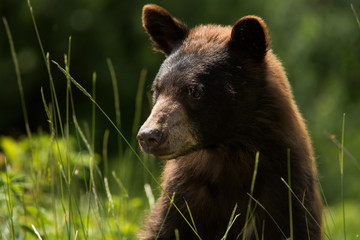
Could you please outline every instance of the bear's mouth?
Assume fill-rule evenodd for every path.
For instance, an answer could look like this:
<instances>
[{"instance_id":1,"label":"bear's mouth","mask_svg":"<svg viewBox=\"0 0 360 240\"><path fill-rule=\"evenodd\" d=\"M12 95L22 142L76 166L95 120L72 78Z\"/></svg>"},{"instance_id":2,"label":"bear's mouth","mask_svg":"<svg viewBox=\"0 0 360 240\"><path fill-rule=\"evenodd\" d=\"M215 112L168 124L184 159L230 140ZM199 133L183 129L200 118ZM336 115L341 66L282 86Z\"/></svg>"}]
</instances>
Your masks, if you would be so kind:
<instances>
[{"instance_id":1,"label":"bear's mouth","mask_svg":"<svg viewBox=\"0 0 360 240\"><path fill-rule=\"evenodd\" d=\"M164 161L178 158L179 157L185 156L198 150L199 150L200 147L198 146L184 146L180 149L175 150L177 151L170 151L170 149L166 149L169 151L158 149L160 150L154 150L150 152L147 152L150 154L155 158L159 160Z\"/></svg>"},{"instance_id":2,"label":"bear's mouth","mask_svg":"<svg viewBox=\"0 0 360 240\"><path fill-rule=\"evenodd\" d=\"M183 144L179 146L173 147L171 143L173 141L169 141L169 139L165 138L158 142L149 145L149 143L138 137L138 142L140 147L143 152L150 154L156 159L164 161L173 159L186 155L199 149L199 146L193 145L188 142L184 141L182 142Z\"/></svg>"},{"instance_id":3,"label":"bear's mouth","mask_svg":"<svg viewBox=\"0 0 360 240\"><path fill-rule=\"evenodd\" d=\"M169 153L171 154L150 154L155 158L159 160L164 161L165 161L169 160L174 159L177 157L178 157L178 155L174 153Z\"/></svg>"},{"instance_id":4,"label":"bear's mouth","mask_svg":"<svg viewBox=\"0 0 360 240\"><path fill-rule=\"evenodd\" d=\"M150 154L155 158L159 160L163 160L164 161L177 158L178 157L186 154L191 151L172 151L164 144L155 148L150 148L145 145L139 141L139 144L142 151L146 153Z\"/></svg>"}]
</instances>

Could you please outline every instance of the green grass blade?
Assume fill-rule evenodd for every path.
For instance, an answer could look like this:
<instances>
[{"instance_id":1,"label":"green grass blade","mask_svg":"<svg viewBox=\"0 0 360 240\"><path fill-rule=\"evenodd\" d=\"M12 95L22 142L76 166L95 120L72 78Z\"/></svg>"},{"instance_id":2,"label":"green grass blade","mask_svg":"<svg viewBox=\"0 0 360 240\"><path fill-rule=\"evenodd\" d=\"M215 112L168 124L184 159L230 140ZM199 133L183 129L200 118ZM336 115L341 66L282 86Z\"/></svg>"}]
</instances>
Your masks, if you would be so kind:
<instances>
[{"instance_id":1,"label":"green grass blade","mask_svg":"<svg viewBox=\"0 0 360 240\"><path fill-rule=\"evenodd\" d=\"M86 183L85 185L87 189L86 192L88 193L87 206L87 213L86 224L86 228L85 237L89 236L89 229L91 228L89 228L91 213L92 213L91 210L91 196L92 182L93 181L89 180L89 186L88 188Z\"/></svg>"},{"instance_id":2,"label":"green grass blade","mask_svg":"<svg viewBox=\"0 0 360 240\"><path fill-rule=\"evenodd\" d=\"M194 219L193 218L191 211L188 204L186 200L185 201L185 202L187 209L188 210L191 221L196 232L197 232L197 230Z\"/></svg>"},{"instance_id":3,"label":"green grass blade","mask_svg":"<svg viewBox=\"0 0 360 240\"><path fill-rule=\"evenodd\" d=\"M288 183L289 188L288 188L289 206L289 216L290 234L290 239L292 240L294 239L293 228L293 223L292 206L292 201L291 184L291 173L290 156L290 149L288 149L287 152L287 159Z\"/></svg>"},{"instance_id":4,"label":"green grass blade","mask_svg":"<svg viewBox=\"0 0 360 240\"><path fill-rule=\"evenodd\" d=\"M81 129L75 116L73 116L73 121L76 128L79 133L82 140L91 156L94 157L95 155L95 153L94 153L92 148L85 136L85 135Z\"/></svg>"},{"instance_id":5,"label":"green grass blade","mask_svg":"<svg viewBox=\"0 0 360 240\"><path fill-rule=\"evenodd\" d=\"M235 222L236 220L240 215L241 214L237 214L235 217L235 215L237 208L237 204L235 204L235 206L232 212L229 222L228 226L224 235L221 239L221 240L225 240L226 239L229 232L232 226Z\"/></svg>"},{"instance_id":6,"label":"green grass blade","mask_svg":"<svg viewBox=\"0 0 360 240\"><path fill-rule=\"evenodd\" d=\"M104 176L107 177L108 177L109 168L108 165L108 143L110 132L109 128L108 130L107 128L104 133L103 142L102 155L104 166Z\"/></svg>"},{"instance_id":7,"label":"green grass blade","mask_svg":"<svg viewBox=\"0 0 360 240\"><path fill-rule=\"evenodd\" d=\"M55 126L56 132L57 134L57 118L59 122L59 125L62 136L64 136L64 132L61 118L60 109L55 88L51 71L49 57L49 53L45 53L43 45L40 36L35 18L30 0L28 0L28 5L30 12L30 13L34 27L39 45L40 47L43 58L48 74L51 92L51 98L55 108L53 121Z\"/></svg>"},{"instance_id":8,"label":"green grass blade","mask_svg":"<svg viewBox=\"0 0 360 240\"><path fill-rule=\"evenodd\" d=\"M281 178L281 181L284 183L291 193L295 198L302 206L307 213L313 220L317 225L320 229L321 227L321 226L308 210L302 202L298 197L293 191L286 181L284 180L286 179Z\"/></svg>"},{"instance_id":9,"label":"green grass blade","mask_svg":"<svg viewBox=\"0 0 360 240\"><path fill-rule=\"evenodd\" d=\"M112 175L120 188L124 193L125 197L128 198L129 196L128 192L124 185L120 179L116 174L115 171L112 171Z\"/></svg>"},{"instance_id":10,"label":"green grass blade","mask_svg":"<svg viewBox=\"0 0 360 240\"><path fill-rule=\"evenodd\" d=\"M55 232L58 239L59 233L59 227L57 219L57 212L55 198L55 192L54 173L54 167L51 167L51 182L52 202L54 218ZM41 95L43 104L46 114L47 115L50 128L50 132L51 134L49 146L53 146L53 144L55 140L55 131L53 123L51 119L52 117L51 111L49 110L44 94L42 86L41 88ZM50 147L49 149L49 160L50 158ZM62 168L60 168L60 172L62 172ZM65 179L65 174L64 177Z\"/></svg>"},{"instance_id":11,"label":"green grass blade","mask_svg":"<svg viewBox=\"0 0 360 240\"><path fill-rule=\"evenodd\" d=\"M42 240L42 237L41 236L34 225L31 225L33 229L33 230L38 238L40 240Z\"/></svg>"},{"instance_id":12,"label":"green grass blade","mask_svg":"<svg viewBox=\"0 0 360 240\"><path fill-rule=\"evenodd\" d=\"M30 0L28 0L28 5L32 19L37 38L41 51L44 61L46 62L46 57L42 42L41 41L41 40L37 26L33 11L33 10Z\"/></svg>"},{"instance_id":13,"label":"green grass blade","mask_svg":"<svg viewBox=\"0 0 360 240\"><path fill-rule=\"evenodd\" d=\"M54 84L50 66L50 56L48 52L46 55L46 68L47 66L49 80L51 92L51 96L52 102L54 106L54 121L56 133L58 132L57 129L59 125L60 131L62 136L65 137L65 135L63 127L61 115L60 108L57 97L57 95ZM57 120L60 123L58 124L57 125Z\"/></svg>"},{"instance_id":14,"label":"green grass blade","mask_svg":"<svg viewBox=\"0 0 360 240\"><path fill-rule=\"evenodd\" d=\"M289 208L290 220L290 224L293 224L292 215L292 204L291 195L295 197L295 198L301 205L307 213L312 219L319 228L321 228L321 226L314 217L308 210L301 200L298 197L293 191L290 184L291 184L290 173L290 168L289 170L290 164L290 152L288 149L288 182L285 181L285 179L281 178L281 181L285 184L288 189L289 193ZM293 226L290 226L290 231L293 231ZM325 232L325 236L329 239L332 239L326 234ZM293 239L293 235L291 235L291 239Z\"/></svg>"},{"instance_id":15,"label":"green grass blade","mask_svg":"<svg viewBox=\"0 0 360 240\"><path fill-rule=\"evenodd\" d=\"M322 197L323 197L324 203L326 207L325 209L328 211L333 225L334 226L336 225L334 219L333 215L329 207L329 205L326 197L321 184L320 183L319 179L318 178L318 183ZM325 232L324 230L325 236L327 236L327 239L332 239L334 238L330 235L326 234L326 230ZM325 226L325 227L329 228L329 224L327 218L325 218L326 223Z\"/></svg>"},{"instance_id":16,"label":"green grass blade","mask_svg":"<svg viewBox=\"0 0 360 240\"><path fill-rule=\"evenodd\" d=\"M88 212L86 228L87 229L89 229L90 215L90 208L91 204L90 199L91 195L90 192L92 192L94 196L95 202L95 210L99 211L99 215L101 215L100 213L102 209L102 206L101 201L96 188L94 170L95 153L94 153L92 148L85 135L81 129L79 125L75 116L73 116L73 121L77 131L79 134L81 139L85 145L87 149L90 154L89 162L90 172L90 181L89 179L90 185L89 189L88 204ZM101 227L100 226L101 233L104 234L103 232L103 228ZM88 235L88 231L86 230L86 235ZM103 221L99 221L100 225Z\"/></svg>"},{"instance_id":17,"label":"green grass blade","mask_svg":"<svg viewBox=\"0 0 360 240\"><path fill-rule=\"evenodd\" d=\"M92 105L92 123L91 134L92 132L91 143L92 143L91 146L93 150L94 153L95 151L95 134L96 116L96 107L94 103ZM92 95L95 101L96 99L96 80L97 76L95 72L93 74L92 82L93 84Z\"/></svg>"},{"instance_id":18,"label":"green grass blade","mask_svg":"<svg viewBox=\"0 0 360 240\"><path fill-rule=\"evenodd\" d=\"M270 218L274 223L281 233L285 239L287 238L285 234L282 230L278 223L276 221L263 205L256 199L251 195L248 193L246 194L259 206L267 213Z\"/></svg>"},{"instance_id":19,"label":"green grass blade","mask_svg":"<svg viewBox=\"0 0 360 240\"><path fill-rule=\"evenodd\" d=\"M116 74L111 60L112 59L108 58L107 61L108 66L112 82L113 87L114 101L115 110L116 120L116 124L117 128L121 130L121 117L120 104L119 91L118 87ZM118 144L119 156L120 160L122 158L123 150L122 141L120 137L118 139Z\"/></svg>"},{"instance_id":20,"label":"green grass blade","mask_svg":"<svg viewBox=\"0 0 360 240\"><path fill-rule=\"evenodd\" d=\"M346 240L346 231L345 212L345 208L344 189L344 169L343 165L344 155L344 145L345 119L345 113L343 113L342 125L342 129L341 146L339 156L340 167L341 171L341 193L343 212L343 226L344 236L344 240Z\"/></svg>"},{"instance_id":21,"label":"green grass blade","mask_svg":"<svg viewBox=\"0 0 360 240\"><path fill-rule=\"evenodd\" d=\"M146 183L145 185L144 183L145 194L146 192L146 197L147 197L150 208L151 209L152 209L155 203L155 199L151 188L150 184Z\"/></svg>"},{"instance_id":22,"label":"green grass blade","mask_svg":"<svg viewBox=\"0 0 360 240\"><path fill-rule=\"evenodd\" d=\"M331 142L333 142L340 150L342 147L344 154L344 156L348 157L352 162L355 167L359 170L360 170L360 163L358 161L345 146L341 147L341 142L338 141L335 136L330 134L326 132L325 133L325 134Z\"/></svg>"},{"instance_id":23,"label":"green grass blade","mask_svg":"<svg viewBox=\"0 0 360 240\"><path fill-rule=\"evenodd\" d=\"M108 213L112 213L111 214L114 219L116 219L115 209L113 200L112 195L110 190L108 181L106 177L104 177L104 182L106 195L109 203ZM115 221L116 228L117 228L118 235L120 238L121 234L120 229L118 222L119 221Z\"/></svg>"},{"instance_id":24,"label":"green grass blade","mask_svg":"<svg viewBox=\"0 0 360 240\"><path fill-rule=\"evenodd\" d=\"M88 239L86 234L87 232L85 228L85 226L82 215L81 210L79 204L76 199L75 196L74 198L72 193L69 197L71 199L73 197L75 204L74 204L77 211L78 216L79 216L78 218L80 222L81 228L84 235L84 238L85 240ZM75 233L77 236L78 231L79 230L75 229ZM73 213L72 215L74 215Z\"/></svg>"},{"instance_id":25,"label":"green grass blade","mask_svg":"<svg viewBox=\"0 0 360 240\"><path fill-rule=\"evenodd\" d=\"M305 219L307 230L308 239L311 240L309 227L308 222L308 218L306 217Z\"/></svg>"},{"instance_id":26,"label":"green grass blade","mask_svg":"<svg viewBox=\"0 0 360 240\"><path fill-rule=\"evenodd\" d=\"M69 135L69 107L71 88L70 79L67 78L67 82L66 97L66 126L65 135L68 143ZM64 57L65 66L65 70L70 74L70 51L67 56L66 54ZM69 41L69 46L71 44ZM70 41L72 40L68 40ZM70 49L70 46L69 47Z\"/></svg>"},{"instance_id":27,"label":"green grass blade","mask_svg":"<svg viewBox=\"0 0 360 240\"><path fill-rule=\"evenodd\" d=\"M69 100L71 92L70 83L70 81L67 77L66 99L66 105L65 134L64 136L66 140L65 147L65 156L66 160L68 184L67 183L68 198L69 220L69 228L68 237L70 240L72 233L72 227L71 229L73 218L72 220L73 216L72 205L73 207L71 196L72 196L71 187L72 178L71 167L71 162L69 154L70 137L69 128L70 124L69 117ZM70 74L70 62L71 40L71 36L69 39L68 52L69 53L64 55L65 70ZM50 65L49 57L47 54L47 65ZM61 121L60 112L58 110L59 116L58 115L59 121ZM78 209L78 213L80 213L79 208L78 206L74 206ZM54 95L52 96L56 96L55 87L54 90ZM60 123L62 126L61 122Z\"/></svg>"},{"instance_id":28,"label":"green grass blade","mask_svg":"<svg viewBox=\"0 0 360 240\"><path fill-rule=\"evenodd\" d=\"M21 100L21 104L23 113L26 131L28 137L31 145L32 139L31 132L29 124L27 110L25 102L25 97L23 89L21 76L20 69L16 52L11 32L8 24L6 18L3 18L3 22L5 27L6 32L9 42L11 54L15 69L17 80L20 96Z\"/></svg>"},{"instance_id":29,"label":"green grass blade","mask_svg":"<svg viewBox=\"0 0 360 240\"><path fill-rule=\"evenodd\" d=\"M5 159L5 167L6 185L6 189L7 189L6 193L7 197L5 195L6 199L7 207L9 215L10 229L10 237L11 239L15 239L15 231L13 217L13 208L11 194L11 186L8 174L8 166L6 156ZM4 186L5 188L5 185Z\"/></svg>"},{"instance_id":30,"label":"green grass blade","mask_svg":"<svg viewBox=\"0 0 360 240\"><path fill-rule=\"evenodd\" d=\"M146 80L147 70L143 68L140 74L139 82L136 97L135 107L134 122L133 120L132 134L133 138L131 144L132 142L132 146L136 146L135 145L137 141L136 140L137 132L140 126L141 114L142 105L144 93L144 88Z\"/></svg>"},{"instance_id":31,"label":"green grass blade","mask_svg":"<svg viewBox=\"0 0 360 240\"><path fill-rule=\"evenodd\" d=\"M170 204L166 214L163 221L157 234L155 238L155 240L157 240L159 237L164 224L167 218L171 208L173 205L174 204ZM170 203L173 203L174 202L175 192L174 192L171 198Z\"/></svg>"},{"instance_id":32,"label":"green grass blade","mask_svg":"<svg viewBox=\"0 0 360 240\"><path fill-rule=\"evenodd\" d=\"M360 21L357 13L352 3L350 5L354 15L357 23L360 29Z\"/></svg>"},{"instance_id":33,"label":"green grass blade","mask_svg":"<svg viewBox=\"0 0 360 240\"><path fill-rule=\"evenodd\" d=\"M43 90L43 88L42 86L40 90L41 92L42 100L45 111L48 118L48 121L51 126L51 130L53 127L53 125L51 119L51 113L49 108L48 107L45 97Z\"/></svg>"},{"instance_id":34,"label":"green grass blade","mask_svg":"<svg viewBox=\"0 0 360 240\"><path fill-rule=\"evenodd\" d=\"M176 240L180 240L180 236L179 231L178 229L175 229L175 238Z\"/></svg>"},{"instance_id":35,"label":"green grass blade","mask_svg":"<svg viewBox=\"0 0 360 240\"><path fill-rule=\"evenodd\" d=\"M105 176L104 181L106 194L109 202L109 205L108 212L113 211L114 211L114 205L112 197L109 186L107 178Z\"/></svg>"},{"instance_id":36,"label":"green grass blade","mask_svg":"<svg viewBox=\"0 0 360 240\"><path fill-rule=\"evenodd\" d=\"M259 158L259 152L257 152L255 158L255 164L254 168L252 181L251 184L250 195L252 196L255 184L255 180L256 180L258 166ZM245 219L244 232L242 238L244 240L245 240L246 236L246 232L248 223L250 219L251 207L252 198L249 198L249 200L246 215Z\"/></svg>"}]
</instances>

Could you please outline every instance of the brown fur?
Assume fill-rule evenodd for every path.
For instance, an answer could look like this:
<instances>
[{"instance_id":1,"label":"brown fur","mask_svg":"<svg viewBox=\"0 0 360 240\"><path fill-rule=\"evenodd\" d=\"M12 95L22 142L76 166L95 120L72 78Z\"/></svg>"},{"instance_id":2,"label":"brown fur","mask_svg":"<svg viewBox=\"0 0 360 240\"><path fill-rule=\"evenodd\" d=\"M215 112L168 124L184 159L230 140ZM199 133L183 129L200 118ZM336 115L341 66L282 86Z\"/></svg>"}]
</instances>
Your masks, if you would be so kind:
<instances>
[{"instance_id":1,"label":"brown fur","mask_svg":"<svg viewBox=\"0 0 360 240\"><path fill-rule=\"evenodd\" d=\"M292 92L283 68L270 48L270 39L266 25L261 19L255 16L249 16L239 19L232 28L213 25L203 25L190 29L163 9L155 5L146 5L143 10L143 24L157 48L168 56L155 79L153 86L154 107L150 116L139 131L138 138L142 150L166 161L162 177L164 189L168 196L174 195L174 203L191 224L188 206L196 226L197 232L202 239L221 239L227 229L231 214L236 204L239 216L229 231L227 239L241 239L244 233L246 239L256 239L256 235L261 239L285 239L290 237L289 214L289 191L281 179L288 180L288 151L290 151L291 187L297 198L302 200L302 205L292 196L292 208L295 240L311 239L321 240L322 204L317 185L317 172L310 139L305 124L293 99ZM180 239L199 239L171 203L166 194L162 193L150 215L139 237L143 239L175 239L174 230L179 229ZM245 225L251 183L254 171L255 156L258 151L260 155L254 191L252 195L263 207L251 202L252 213L249 223Z\"/></svg>"}]
</instances>

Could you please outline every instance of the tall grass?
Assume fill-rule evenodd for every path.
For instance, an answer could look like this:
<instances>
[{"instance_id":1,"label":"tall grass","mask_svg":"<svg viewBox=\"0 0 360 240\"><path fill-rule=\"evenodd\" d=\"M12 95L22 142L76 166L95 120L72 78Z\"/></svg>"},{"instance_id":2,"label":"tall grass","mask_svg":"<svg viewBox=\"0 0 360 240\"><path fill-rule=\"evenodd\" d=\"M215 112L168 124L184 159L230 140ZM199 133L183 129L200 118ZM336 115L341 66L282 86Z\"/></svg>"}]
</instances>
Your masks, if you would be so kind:
<instances>
[{"instance_id":1,"label":"tall grass","mask_svg":"<svg viewBox=\"0 0 360 240\"><path fill-rule=\"evenodd\" d=\"M341 147L339 153L339 160L341 179L341 193L343 212L343 224L344 236L344 240L346 240L346 232L345 213L345 209L344 190L344 178L343 180L344 174L344 143L345 125L345 112L343 115L342 128L341 143Z\"/></svg>"},{"instance_id":2,"label":"tall grass","mask_svg":"<svg viewBox=\"0 0 360 240\"><path fill-rule=\"evenodd\" d=\"M114 98L114 102L116 118L116 125L118 129L121 129L121 118L120 103L119 92L117 83L117 79L116 75L112 62L110 58L108 58L107 61L108 66L111 77L113 88ZM118 144L119 158L122 158L123 150L121 137L122 136L118 135Z\"/></svg>"},{"instance_id":3,"label":"tall grass","mask_svg":"<svg viewBox=\"0 0 360 240\"><path fill-rule=\"evenodd\" d=\"M12 148L18 148L16 154L20 152L22 156L11 156L11 166L15 165L18 160L22 165L17 169L12 171L24 175L20 186L11 182L16 180L16 176L9 176L7 170L9 163L5 161L6 184L3 188L7 189L8 222L3 226L2 230L12 230L8 233L2 231L2 239L15 239L19 237L26 239L29 234L38 238L55 239L73 239L78 237L82 239L93 239L101 236L105 239L124 237L133 238L137 226L123 218L124 222L128 222L128 226L119 226L117 221L134 210L138 211L135 215L139 215L139 204L135 200L129 199L127 194L116 196L116 200L122 196L131 203L122 206L114 203L108 183L108 179L103 177L95 162L97 158L94 151L95 141L95 126L96 74L93 75L93 91L91 97L93 101L91 138L87 138L77 120L75 112L75 104L72 97L70 74L71 38L69 38L69 47L68 52L64 59L67 82L65 123L63 123L61 113L50 67L50 54L44 51L31 5L28 1L30 11L40 47L48 73L51 96L50 103L45 98L45 94L41 88L41 93L50 128L50 137L41 133L33 138L28 124L25 98L22 88L21 77L13 40L6 19L3 20L7 33L15 67L28 137L18 143L8 138L1 138L2 148L6 153L12 152ZM31 156L32 160L30 171L26 172L25 164L28 156ZM118 183L120 188L124 188L115 172L113 172L114 180ZM101 186L105 189L106 198L102 197L99 193ZM70 122L75 124L75 133L70 133ZM23 206L23 213L19 212L18 206ZM83 145L89 154L83 154ZM107 213L105 209L107 204L111 205ZM106 147L102 152L106 155ZM46 188L50 190L48 195ZM76 139L70 136L75 135ZM48 139L45 144L44 139ZM125 210L123 206L128 206Z\"/></svg>"}]
</instances>

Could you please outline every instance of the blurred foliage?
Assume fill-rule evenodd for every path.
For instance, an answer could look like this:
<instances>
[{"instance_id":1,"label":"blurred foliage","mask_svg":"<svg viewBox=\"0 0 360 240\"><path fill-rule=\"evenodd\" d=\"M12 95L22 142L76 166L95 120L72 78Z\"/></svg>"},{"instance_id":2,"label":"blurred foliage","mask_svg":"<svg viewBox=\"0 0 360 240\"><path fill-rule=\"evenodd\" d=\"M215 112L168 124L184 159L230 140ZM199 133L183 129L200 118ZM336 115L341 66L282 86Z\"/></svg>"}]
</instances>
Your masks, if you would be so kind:
<instances>
[{"instance_id":1,"label":"blurred foliage","mask_svg":"<svg viewBox=\"0 0 360 240\"><path fill-rule=\"evenodd\" d=\"M254 0L250 1L228 0L196 0L170 1L160 0L153 2L164 7L177 17L191 26L202 23L231 24L244 15L255 14L264 18L269 27L274 51L282 61L292 84L295 98L306 120L313 139L320 172L320 179L325 195L330 203L340 200L340 174L338 160L338 148L334 142L341 134L342 114L346 112L345 135L345 146L352 155L354 161L360 162L360 30L348 1L328 0ZM106 59L111 58L118 78L123 132L130 139L134 110L135 95L140 73L143 68L148 68L147 90L163 58L162 54L152 52L151 44L141 25L141 8L149 1L80 0L76 1L64 0L33 0L32 4L45 50L49 52L51 58L62 64L68 45L68 37L72 36L71 75L87 89L91 89L91 78L93 71L97 72L97 100L111 118L115 119L111 80ZM46 115L41 102L40 87L48 88L47 72L42 59L26 0L0 0L0 16L6 17L11 29L18 54L32 131L38 128L47 128ZM0 27L0 108L2 112L0 120L0 135L20 136L25 133L24 125L14 70L7 39L3 26ZM345 155L344 171L345 191L345 198L351 198L360 203L360 191L357 184L360 179L360 169ZM91 103L80 91L74 91L75 107L81 122L88 121L91 113ZM53 66L54 78L60 104L65 107L66 81L63 75ZM101 138L105 129L110 126L103 116L97 118L97 137ZM116 133L112 132L109 139L109 149L116 149ZM146 103L143 112L143 120L149 112L150 104ZM360 3L353 1L355 12L360 13ZM97 139L97 150L102 141Z\"/></svg>"},{"instance_id":2,"label":"blurred foliage","mask_svg":"<svg viewBox=\"0 0 360 240\"><path fill-rule=\"evenodd\" d=\"M356 240L360 239L359 218L360 206L358 201L348 201L344 203L345 209L343 208L342 204L337 204L325 210L325 219L324 223L325 227L325 231L329 239L356 239ZM344 229L344 223L343 216L345 216L345 230ZM346 237L344 236L344 231L346 235ZM344 213L345 210L345 215Z\"/></svg>"},{"instance_id":3,"label":"blurred foliage","mask_svg":"<svg viewBox=\"0 0 360 240\"><path fill-rule=\"evenodd\" d=\"M37 169L41 167L46 168L53 168L52 164L60 165L61 166L65 164L64 161L65 159L69 161L73 169L79 173L83 173L83 168L88 168L90 156L88 153L84 152L75 151L75 139L71 138L67 139L55 139L48 135L40 135L30 139L26 137L21 139L19 142L10 137L0 137L0 147L10 161L13 159L12 166L12 172L17 173L22 171L30 167ZM68 155L63 156L64 152Z\"/></svg>"},{"instance_id":4,"label":"blurred foliage","mask_svg":"<svg viewBox=\"0 0 360 240\"><path fill-rule=\"evenodd\" d=\"M79 148L76 140L71 138L67 139L53 139L47 134L36 135L31 138L23 138L19 141L6 137L0 137L0 147L3 151L0 156L0 239L37 239L34 228L45 239L135 239L135 234L138 230L139 219L143 213L144 203L142 198L130 198L126 191L119 192L109 187L108 179L89 172L96 170L94 163L90 160L91 156ZM104 190L107 194L100 194ZM117 189L119 185L113 184ZM117 177L115 181L120 181Z\"/></svg>"}]
</instances>

